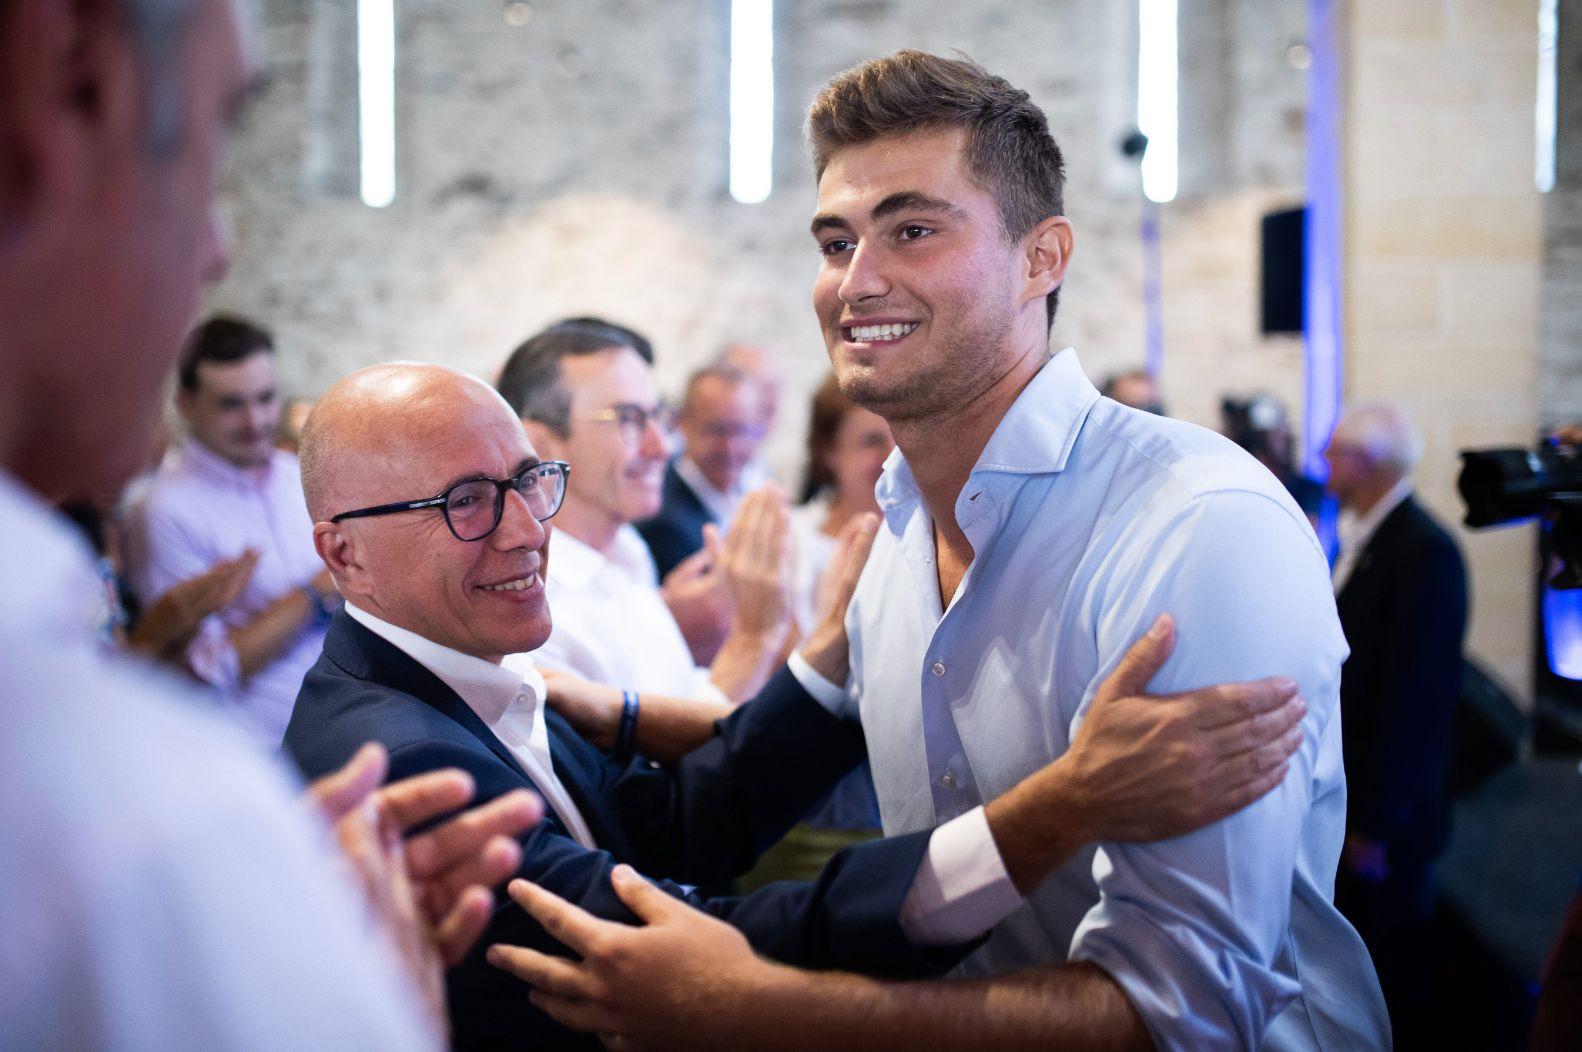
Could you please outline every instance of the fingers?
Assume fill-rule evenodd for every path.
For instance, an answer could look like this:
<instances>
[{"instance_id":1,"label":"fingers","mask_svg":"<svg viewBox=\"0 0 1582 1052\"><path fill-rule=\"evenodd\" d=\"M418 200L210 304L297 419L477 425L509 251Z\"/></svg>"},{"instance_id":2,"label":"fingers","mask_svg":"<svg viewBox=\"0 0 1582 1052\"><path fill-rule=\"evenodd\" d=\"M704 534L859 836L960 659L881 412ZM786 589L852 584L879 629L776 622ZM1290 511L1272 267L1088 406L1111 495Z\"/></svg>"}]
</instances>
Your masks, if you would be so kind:
<instances>
[{"instance_id":1,"label":"fingers","mask_svg":"<svg viewBox=\"0 0 1582 1052\"><path fill-rule=\"evenodd\" d=\"M461 962L484 931L491 917L493 902L493 895L484 887L472 886L458 897L450 909L433 929L433 941L446 967L452 967Z\"/></svg>"},{"instance_id":2,"label":"fingers","mask_svg":"<svg viewBox=\"0 0 1582 1052\"><path fill-rule=\"evenodd\" d=\"M383 780L388 766L388 755L381 744L370 742L362 746L354 756L340 769L313 782L309 788L310 795L331 822L336 822L368 800Z\"/></svg>"},{"instance_id":3,"label":"fingers","mask_svg":"<svg viewBox=\"0 0 1582 1052\"><path fill-rule=\"evenodd\" d=\"M618 897L634 914L646 924L655 923L681 910L689 910L688 906L664 892L642 877L630 865L622 864L615 867L611 876L612 885Z\"/></svg>"},{"instance_id":4,"label":"fingers","mask_svg":"<svg viewBox=\"0 0 1582 1052\"><path fill-rule=\"evenodd\" d=\"M1115 669L1101 685L1095 697L1095 703L1105 699L1145 694L1149 684L1173 651L1176 633L1173 619L1169 614L1161 613L1155 620L1145 635L1132 644Z\"/></svg>"},{"instance_id":5,"label":"fingers","mask_svg":"<svg viewBox=\"0 0 1582 1052\"><path fill-rule=\"evenodd\" d=\"M530 996L531 1002L558 1022L572 1029L603 1034L616 1032L619 1022L612 1011L596 1003L544 993L536 989Z\"/></svg>"},{"instance_id":6,"label":"fingers","mask_svg":"<svg viewBox=\"0 0 1582 1052\"><path fill-rule=\"evenodd\" d=\"M470 775L458 769L441 769L402 779L384 787L379 794L381 807L403 831L465 805L473 797L474 783Z\"/></svg>"},{"instance_id":7,"label":"fingers","mask_svg":"<svg viewBox=\"0 0 1582 1052\"><path fill-rule=\"evenodd\" d=\"M490 964L508 972L533 986L537 991L565 998L585 999L603 995L603 984L587 972L587 966L527 948L496 943L488 949L487 959Z\"/></svg>"},{"instance_id":8,"label":"fingers","mask_svg":"<svg viewBox=\"0 0 1582 1052\"><path fill-rule=\"evenodd\" d=\"M703 564L700 568L700 574L720 565L725 555L725 544L721 537L719 528L713 522L703 525Z\"/></svg>"},{"instance_id":9,"label":"fingers","mask_svg":"<svg viewBox=\"0 0 1582 1052\"><path fill-rule=\"evenodd\" d=\"M1179 694L1177 698L1190 701L1199 708L1194 724L1203 729L1212 729L1250 720L1262 714L1278 710L1297 695L1298 685L1288 677L1271 677L1262 680L1245 683L1223 685Z\"/></svg>"},{"instance_id":10,"label":"fingers","mask_svg":"<svg viewBox=\"0 0 1582 1052\"><path fill-rule=\"evenodd\" d=\"M1215 754L1221 757L1228 757L1282 738L1299 725L1307 710L1307 703L1299 694L1293 694L1290 698L1275 708L1248 719L1226 724L1213 731Z\"/></svg>"},{"instance_id":11,"label":"fingers","mask_svg":"<svg viewBox=\"0 0 1582 1052\"><path fill-rule=\"evenodd\" d=\"M526 880L516 879L507 886L510 896L552 936L581 956L587 956L603 930L613 926L608 922L600 921L578 907Z\"/></svg>"},{"instance_id":12,"label":"fingers","mask_svg":"<svg viewBox=\"0 0 1582 1052\"><path fill-rule=\"evenodd\" d=\"M1222 798L1221 806L1214 809L1205 816L1205 822L1216 821L1235 813L1255 802L1281 783L1289 770L1289 761L1278 765L1264 772L1253 779L1227 791Z\"/></svg>"},{"instance_id":13,"label":"fingers","mask_svg":"<svg viewBox=\"0 0 1582 1052\"><path fill-rule=\"evenodd\" d=\"M436 827L410 839L406 845L408 869L417 879L427 879L467 861L475 856L496 837L515 837L539 821L543 814L542 802L527 790L514 790L478 807L469 810ZM499 880L487 881L490 887Z\"/></svg>"}]
</instances>

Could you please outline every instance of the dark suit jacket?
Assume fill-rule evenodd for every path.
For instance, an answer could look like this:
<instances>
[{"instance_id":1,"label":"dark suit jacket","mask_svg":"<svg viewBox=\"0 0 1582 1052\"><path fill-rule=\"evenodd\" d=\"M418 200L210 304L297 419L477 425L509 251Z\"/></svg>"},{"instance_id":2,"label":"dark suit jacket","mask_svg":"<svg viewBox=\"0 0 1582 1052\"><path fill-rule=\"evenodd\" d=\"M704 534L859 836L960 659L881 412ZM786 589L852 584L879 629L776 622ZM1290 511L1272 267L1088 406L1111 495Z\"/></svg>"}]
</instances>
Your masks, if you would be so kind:
<instances>
[{"instance_id":1,"label":"dark suit jacket","mask_svg":"<svg viewBox=\"0 0 1582 1052\"><path fill-rule=\"evenodd\" d=\"M661 578L668 574L676 565L703 547L703 527L714 520L699 496L676 470L677 460L673 458L667 466L664 474L661 509L654 517L634 523L635 527L649 547Z\"/></svg>"},{"instance_id":2,"label":"dark suit jacket","mask_svg":"<svg viewBox=\"0 0 1582 1052\"><path fill-rule=\"evenodd\" d=\"M579 847L555 813L526 835L520 875L603 917L634 921L610 888L610 870L623 861L649 876L694 884L726 879L743 871L864 755L860 729L827 714L784 669L757 698L717 724L714 738L670 768L637 759L623 767L587 742L553 711L546 714L555 769L603 851ZM331 622L322 657L307 674L286 733L284 746L311 779L342 765L364 741L378 740L390 751L392 780L451 765L468 771L476 781L478 802L533 783L509 751L453 691L413 659L341 612ZM775 884L746 897L703 899L681 885L662 880L661 887L740 928L759 952L791 964L903 976L932 975L954 964L968 947L919 952L909 944L898 922L900 908L927 846L927 833L861 845L837 855L816 882ZM584 1047L586 1043L531 1007L525 985L485 963L486 946L501 940L563 954L567 952L501 892L494 918L475 950L448 978L454 1040L459 1047Z\"/></svg>"},{"instance_id":3,"label":"dark suit jacket","mask_svg":"<svg viewBox=\"0 0 1582 1052\"><path fill-rule=\"evenodd\" d=\"M1352 653L1342 669L1341 709L1348 796L1348 829L1388 844L1392 864L1424 864L1442 848L1447 826L1445 778L1454 708L1460 683L1468 601L1467 576L1460 552L1450 535L1409 496L1384 519L1363 550L1337 598L1338 612Z\"/></svg>"}]
</instances>

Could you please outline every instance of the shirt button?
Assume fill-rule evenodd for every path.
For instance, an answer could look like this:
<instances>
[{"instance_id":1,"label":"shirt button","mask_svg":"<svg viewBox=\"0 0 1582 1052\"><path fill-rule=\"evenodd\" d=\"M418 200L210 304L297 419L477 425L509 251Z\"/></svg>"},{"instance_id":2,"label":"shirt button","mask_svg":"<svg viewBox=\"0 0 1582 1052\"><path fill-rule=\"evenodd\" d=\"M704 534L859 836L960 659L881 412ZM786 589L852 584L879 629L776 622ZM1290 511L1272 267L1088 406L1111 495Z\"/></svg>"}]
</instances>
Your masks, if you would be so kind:
<instances>
[{"instance_id":1,"label":"shirt button","mask_svg":"<svg viewBox=\"0 0 1582 1052\"><path fill-rule=\"evenodd\" d=\"M947 772L941 776L940 783L943 787L949 789L954 788L956 784L956 780L953 774Z\"/></svg>"},{"instance_id":2,"label":"shirt button","mask_svg":"<svg viewBox=\"0 0 1582 1052\"><path fill-rule=\"evenodd\" d=\"M942 677L946 671L946 667L942 661L935 661L931 667L932 674L936 677Z\"/></svg>"}]
</instances>

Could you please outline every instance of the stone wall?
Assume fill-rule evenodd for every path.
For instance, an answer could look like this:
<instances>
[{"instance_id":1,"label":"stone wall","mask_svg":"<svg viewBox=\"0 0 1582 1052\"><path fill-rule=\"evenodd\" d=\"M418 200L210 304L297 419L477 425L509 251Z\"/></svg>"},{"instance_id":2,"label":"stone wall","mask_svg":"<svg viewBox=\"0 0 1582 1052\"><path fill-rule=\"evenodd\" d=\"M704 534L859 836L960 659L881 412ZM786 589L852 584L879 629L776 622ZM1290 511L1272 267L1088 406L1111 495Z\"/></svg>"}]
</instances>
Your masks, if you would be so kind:
<instances>
[{"instance_id":1,"label":"stone wall","mask_svg":"<svg viewBox=\"0 0 1582 1052\"><path fill-rule=\"evenodd\" d=\"M391 208L371 210L357 200L355 5L351 0L269 0L264 5L272 87L242 138L226 195L237 233L237 263L212 304L256 314L280 330L287 386L311 394L351 367L396 357L434 359L488 372L532 329L566 313L603 313L655 336L668 389L727 340L764 341L787 363L789 411L772 443L772 459L788 473L798 456L803 404L826 365L807 299L817 260L804 229L815 197L801 136L802 111L822 82L843 68L899 46L965 51L1031 92L1048 113L1070 164L1069 207L1079 242L1053 339L1077 346L1093 376L1142 362L1144 335L1138 174L1115 146L1135 121L1136 5L1102 0L972 5L930 0L781 0L776 23L776 191L764 205L740 206L726 195L729 0L534 0L527 25L508 26L496 1L398 0L398 194ZM1163 208L1165 396L1176 414L1213 424L1220 393L1275 389L1300 409L1300 343L1257 334L1258 215L1301 200L1304 75L1285 60L1306 27L1301 0L1216 0L1182 5L1182 198Z\"/></svg>"},{"instance_id":2,"label":"stone wall","mask_svg":"<svg viewBox=\"0 0 1582 1052\"><path fill-rule=\"evenodd\" d=\"M1387 399L1408 405L1424 433L1427 453L1418 475L1419 493L1443 522L1457 523L1463 513L1454 487L1460 447L1530 444L1537 428L1538 303L1542 261L1541 198L1534 185L1535 5L1527 0L1415 0L1399 3L1352 0L1346 29L1348 154L1345 161L1346 392L1352 399ZM1535 537L1530 526L1474 535L1456 526L1474 585L1470 647L1518 695L1529 696Z\"/></svg>"}]
</instances>

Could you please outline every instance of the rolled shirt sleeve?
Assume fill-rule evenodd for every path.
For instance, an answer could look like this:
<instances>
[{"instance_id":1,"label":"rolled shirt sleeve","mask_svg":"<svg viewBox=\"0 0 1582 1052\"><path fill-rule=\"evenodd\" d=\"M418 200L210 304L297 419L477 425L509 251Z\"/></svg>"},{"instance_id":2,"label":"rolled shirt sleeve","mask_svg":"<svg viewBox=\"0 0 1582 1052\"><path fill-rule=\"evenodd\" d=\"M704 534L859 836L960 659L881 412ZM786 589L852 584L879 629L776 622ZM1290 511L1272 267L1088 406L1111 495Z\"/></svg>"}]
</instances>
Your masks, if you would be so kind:
<instances>
[{"instance_id":1,"label":"rolled shirt sleeve","mask_svg":"<svg viewBox=\"0 0 1582 1052\"><path fill-rule=\"evenodd\" d=\"M1301 991L1300 970L1288 960L1282 975L1275 962L1289 952L1293 874L1302 868L1323 888L1332 880L1341 829L1307 819L1317 794L1343 793L1338 734L1338 672L1347 652L1327 585L1327 567L1314 539L1286 507L1260 493L1232 491L1209 494L1187 502L1160 533L1158 546L1138 557L1171 568L1169 574L1149 574L1146 567L1116 566L1097 608L1096 629L1100 666L1073 724L1074 734L1098 685L1160 612L1173 615L1179 628L1175 652L1148 689L1161 694L1276 675L1294 677L1310 707L1303 721L1304 740L1280 786L1241 812L1184 837L1156 844L1101 844L1092 866L1100 897L1073 935L1070 957L1099 965L1126 991L1161 1049L1257 1049L1273 1019Z\"/></svg>"}]
</instances>

